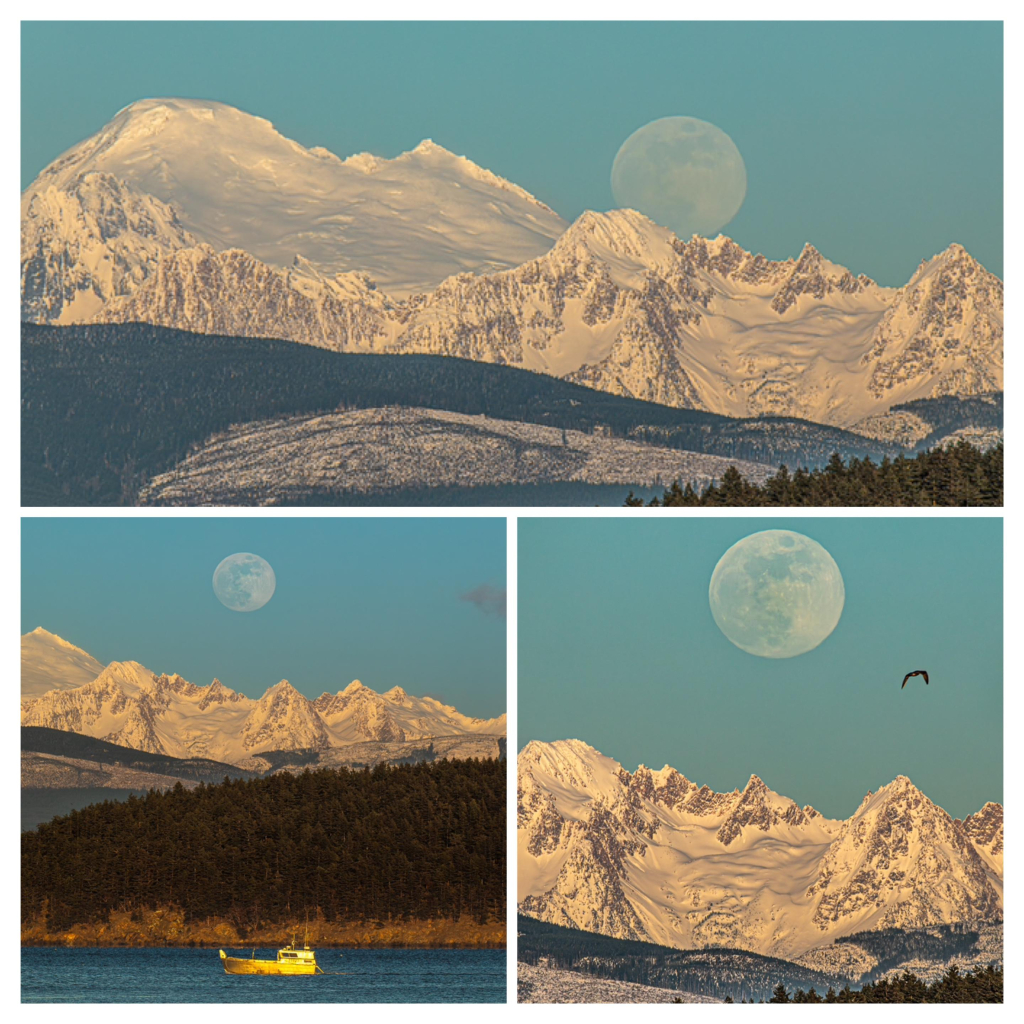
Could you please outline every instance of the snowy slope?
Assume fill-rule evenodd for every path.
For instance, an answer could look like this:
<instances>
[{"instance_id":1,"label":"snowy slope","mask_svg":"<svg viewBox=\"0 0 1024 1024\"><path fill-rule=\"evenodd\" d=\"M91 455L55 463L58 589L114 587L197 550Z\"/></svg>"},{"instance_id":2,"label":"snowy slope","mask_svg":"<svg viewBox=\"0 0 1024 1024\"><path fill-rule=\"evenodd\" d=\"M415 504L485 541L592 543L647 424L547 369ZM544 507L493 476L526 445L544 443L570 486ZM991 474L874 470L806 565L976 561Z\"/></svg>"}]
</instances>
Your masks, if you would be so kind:
<instances>
[{"instance_id":1,"label":"snowy slope","mask_svg":"<svg viewBox=\"0 0 1024 1024\"><path fill-rule=\"evenodd\" d=\"M651 1003L718 1003L720 1000L679 990L608 979L584 973L518 962L517 967L517 1003L611 1003L628 1004Z\"/></svg>"},{"instance_id":2,"label":"snowy slope","mask_svg":"<svg viewBox=\"0 0 1024 1024\"><path fill-rule=\"evenodd\" d=\"M156 675L137 662L113 662L86 684L65 689L56 689L22 699L21 724L76 732L140 750L177 757L202 757L234 764L265 751L310 750L327 751L369 741L387 743L435 737L505 736L505 715L489 720L472 719L432 698L414 698L397 687L382 695L356 681L334 695L326 694L311 702L285 680L275 685L256 701L230 689L216 679L206 687L197 686L176 675Z\"/></svg>"},{"instance_id":3,"label":"snowy slope","mask_svg":"<svg viewBox=\"0 0 1024 1024\"><path fill-rule=\"evenodd\" d=\"M307 149L277 132L269 122L219 102L181 99L146 99L124 108L100 131L62 155L41 173L23 197L23 216L37 194L71 194L85 176L99 171L173 208L190 235L218 250L243 249L265 263L281 268L292 266L298 255L327 277L353 270L365 271L387 292L398 295L429 289L454 272L483 272L517 265L546 250L566 226L560 217L522 189L427 140L391 161L363 153L344 160L322 148Z\"/></svg>"},{"instance_id":4,"label":"snowy slope","mask_svg":"<svg viewBox=\"0 0 1024 1024\"><path fill-rule=\"evenodd\" d=\"M108 174L92 170L70 181L63 188L42 179L24 193L21 200L21 273L22 319L35 322L70 323L85 321L100 312L108 302L137 288L163 257L177 249L197 245L197 240L181 225L173 208Z\"/></svg>"},{"instance_id":5,"label":"snowy slope","mask_svg":"<svg viewBox=\"0 0 1024 1024\"><path fill-rule=\"evenodd\" d=\"M945 394L974 395L1002 388L1002 284L957 245L924 264L905 290L883 288L827 260L810 245L795 259L774 262L747 252L728 238L680 240L636 212L584 213L545 254L507 272L452 275L431 292L401 301L374 289L368 279L353 273L328 280L303 268L275 269L242 251L216 252L207 245L180 250L162 260L140 286L110 301L93 318L108 323L144 322L201 332L284 338L343 351L423 353L502 363L558 376L599 389L672 406L698 408L732 416L787 415L846 427L901 403Z\"/></svg>"},{"instance_id":6,"label":"snowy slope","mask_svg":"<svg viewBox=\"0 0 1024 1024\"><path fill-rule=\"evenodd\" d=\"M103 672L104 666L88 653L58 636L39 627L21 637L21 692L23 698L37 696L49 691L75 688L93 680Z\"/></svg>"},{"instance_id":7,"label":"snowy slope","mask_svg":"<svg viewBox=\"0 0 1024 1024\"><path fill-rule=\"evenodd\" d=\"M425 487L469 487L573 481L585 483L658 486L681 478L700 490L733 466L747 479L761 483L771 473L771 466L570 430L427 409L387 407L324 415L286 417L241 425L211 438L167 472L153 478L139 496L140 504L185 505L281 504L314 492L378 492Z\"/></svg>"},{"instance_id":8,"label":"snowy slope","mask_svg":"<svg viewBox=\"0 0 1024 1024\"><path fill-rule=\"evenodd\" d=\"M774 261L748 252L729 238L682 240L634 211L585 212L571 226L521 188L428 141L390 161L363 153L346 159L287 140L265 120L213 101L152 99L126 106L108 125L49 165L22 196L22 317L35 322L144 322L202 332L283 338L345 351L430 353L512 364L640 399L738 416L779 414L847 427L916 398L1000 391L1002 387L1003 286L957 243L923 263L903 289L886 288L829 260L808 243L796 257Z\"/></svg>"},{"instance_id":9,"label":"snowy slope","mask_svg":"<svg viewBox=\"0 0 1024 1024\"><path fill-rule=\"evenodd\" d=\"M976 842L964 825L930 802L902 777L868 797L849 821L833 821L770 790L756 775L741 792L717 793L691 782L668 765L656 773L642 765L633 774L579 740L527 744L518 759L518 882L520 910L543 920L623 938L635 938L683 948L717 945L791 958L841 935L871 928L993 919L1001 913L1001 870L979 850L982 842L1001 851L1001 808L975 824Z\"/></svg>"}]
</instances>

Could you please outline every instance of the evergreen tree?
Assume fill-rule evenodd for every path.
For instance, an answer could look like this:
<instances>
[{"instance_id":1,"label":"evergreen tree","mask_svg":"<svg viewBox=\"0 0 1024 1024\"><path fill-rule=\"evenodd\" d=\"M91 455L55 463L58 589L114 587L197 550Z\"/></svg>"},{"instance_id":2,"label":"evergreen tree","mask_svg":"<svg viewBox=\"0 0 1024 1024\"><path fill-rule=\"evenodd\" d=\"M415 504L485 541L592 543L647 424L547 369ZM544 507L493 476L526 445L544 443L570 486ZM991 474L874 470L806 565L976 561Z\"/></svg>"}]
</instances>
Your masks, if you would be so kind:
<instances>
[{"instance_id":1,"label":"evergreen tree","mask_svg":"<svg viewBox=\"0 0 1024 1024\"><path fill-rule=\"evenodd\" d=\"M813 507L928 506L1001 506L1003 502L1003 444L982 452L963 440L954 445L921 453L914 458L884 459L877 465L867 458L844 461L836 452L823 470L799 467L792 475L784 464L761 485L751 484L731 465L718 482L714 481L699 495L689 483L673 482L660 497L653 498L648 504L655 507L692 506L714 507L795 506ZM641 503L635 499L626 501L632 508Z\"/></svg>"}]
</instances>

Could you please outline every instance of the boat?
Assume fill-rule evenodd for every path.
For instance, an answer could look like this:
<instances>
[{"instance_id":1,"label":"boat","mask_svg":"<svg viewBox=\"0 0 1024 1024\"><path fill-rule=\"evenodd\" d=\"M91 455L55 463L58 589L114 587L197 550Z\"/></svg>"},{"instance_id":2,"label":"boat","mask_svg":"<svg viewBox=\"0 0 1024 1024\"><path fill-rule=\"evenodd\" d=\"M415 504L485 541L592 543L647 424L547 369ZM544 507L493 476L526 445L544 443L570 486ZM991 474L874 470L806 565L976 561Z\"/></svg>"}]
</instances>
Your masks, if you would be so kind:
<instances>
[{"instance_id":1,"label":"boat","mask_svg":"<svg viewBox=\"0 0 1024 1024\"><path fill-rule=\"evenodd\" d=\"M296 946L293 939L291 943L278 951L276 960L260 959L255 958L255 949L250 958L229 957L222 948L219 952L222 964L226 973L242 975L273 975L282 976L323 974L316 961L316 954L306 943L301 950Z\"/></svg>"}]
</instances>

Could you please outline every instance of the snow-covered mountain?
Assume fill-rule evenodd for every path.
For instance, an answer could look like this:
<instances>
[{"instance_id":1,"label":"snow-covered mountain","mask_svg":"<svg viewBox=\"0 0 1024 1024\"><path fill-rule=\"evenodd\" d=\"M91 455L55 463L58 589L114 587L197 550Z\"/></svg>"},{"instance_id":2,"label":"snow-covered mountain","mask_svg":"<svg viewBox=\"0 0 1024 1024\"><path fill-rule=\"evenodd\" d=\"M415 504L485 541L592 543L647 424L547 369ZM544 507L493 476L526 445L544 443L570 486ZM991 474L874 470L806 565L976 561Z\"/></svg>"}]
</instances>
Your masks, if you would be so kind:
<instances>
[{"instance_id":1,"label":"snow-covered mountain","mask_svg":"<svg viewBox=\"0 0 1024 1024\"><path fill-rule=\"evenodd\" d=\"M879 927L908 927L999 918L1002 906L1002 808L991 803L964 822L952 818L901 776L866 798L848 821L831 820L772 791L755 775L741 792L718 793L692 782L667 765L657 773L641 765L634 774L579 740L528 743L518 757L518 896L521 912L553 923L683 948L717 945L791 958L840 936Z\"/></svg>"},{"instance_id":2,"label":"snow-covered mountain","mask_svg":"<svg viewBox=\"0 0 1024 1024\"><path fill-rule=\"evenodd\" d=\"M750 253L728 238L682 240L634 211L586 212L570 226L522 189L429 142L390 161L364 154L346 159L287 140L265 121L221 104L188 100L144 100L122 110L108 126L48 166L22 196L22 317L37 322L143 322L202 332L281 338L347 351L441 354L515 365L639 399L739 416L777 413L845 427L914 399L1002 390L1002 284L957 244L923 263L904 288L885 288L828 260L809 243L796 258L776 261Z\"/></svg>"},{"instance_id":3,"label":"snow-covered mountain","mask_svg":"<svg viewBox=\"0 0 1024 1024\"><path fill-rule=\"evenodd\" d=\"M119 183L133 202L138 194L175 211L193 243L206 243L218 251L242 249L272 267L288 268L298 259L328 277L354 270L367 272L385 291L398 296L429 289L453 273L490 271L517 265L546 250L566 226L559 216L524 190L427 140L391 161L363 153L343 159L321 147L306 148L278 133L268 121L221 103L186 99L145 99L123 109L97 133L60 156L41 173L22 197L23 249L36 254L34 267L47 266L49 283L56 265L39 257L65 229L78 189L94 190L96 178ZM168 229L179 225L159 223L148 237L164 254L191 243ZM78 303L88 305L91 282L82 278ZM118 239L124 236L123 226L102 224Z\"/></svg>"},{"instance_id":4,"label":"snow-covered mountain","mask_svg":"<svg viewBox=\"0 0 1024 1024\"><path fill-rule=\"evenodd\" d=\"M334 695L326 693L312 702L284 680L272 687L257 701L230 689L217 680L201 688L176 675L157 675L136 662L113 662L87 683L22 698L21 724L75 732L139 750L182 758L198 756L232 764L266 751L316 750L325 751L371 741L385 743L458 736L505 736L506 716L487 720L470 718L430 697L412 698L398 686L381 695L356 680Z\"/></svg>"},{"instance_id":5,"label":"snow-covered mountain","mask_svg":"<svg viewBox=\"0 0 1024 1024\"><path fill-rule=\"evenodd\" d=\"M21 637L21 693L23 698L37 696L52 690L62 690L77 687L94 679L103 671L103 664L83 650L40 627Z\"/></svg>"}]
</instances>

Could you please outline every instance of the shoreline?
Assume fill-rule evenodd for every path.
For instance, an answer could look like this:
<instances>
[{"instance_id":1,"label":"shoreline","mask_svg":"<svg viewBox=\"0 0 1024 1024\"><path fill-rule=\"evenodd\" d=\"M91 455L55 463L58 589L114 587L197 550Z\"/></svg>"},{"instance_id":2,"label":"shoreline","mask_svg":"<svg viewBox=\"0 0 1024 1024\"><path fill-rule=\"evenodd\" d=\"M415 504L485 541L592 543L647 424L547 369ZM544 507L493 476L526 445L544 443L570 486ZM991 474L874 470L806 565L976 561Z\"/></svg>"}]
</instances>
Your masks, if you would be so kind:
<instances>
[{"instance_id":1,"label":"shoreline","mask_svg":"<svg viewBox=\"0 0 1024 1024\"><path fill-rule=\"evenodd\" d=\"M435 919L384 922L366 921L325 921L321 916L309 921L301 920L241 926L232 921L214 918L186 921L184 912L174 907L162 907L154 910L110 912L109 921L76 924L68 927L51 929L45 919L21 923L21 948L46 947L77 948L178 948L225 949L280 948L308 933L308 944L315 949L503 949L507 947L507 929L504 920L481 924L470 919L448 920Z\"/></svg>"},{"instance_id":2,"label":"shoreline","mask_svg":"<svg viewBox=\"0 0 1024 1024\"><path fill-rule=\"evenodd\" d=\"M96 949L101 948L142 949L201 949L214 950L222 948L230 955L232 949L251 950L255 944L256 950L282 948L287 942L255 943L245 943L226 945L194 942L184 943L129 944L116 942L96 943L70 943L55 941L34 941L22 939L20 949L51 948ZM333 950L337 949L356 950L444 950L459 951L482 950L503 950L507 948L506 942L467 944L404 944L396 943L361 945L328 943L324 942L315 944L315 950Z\"/></svg>"}]
</instances>

